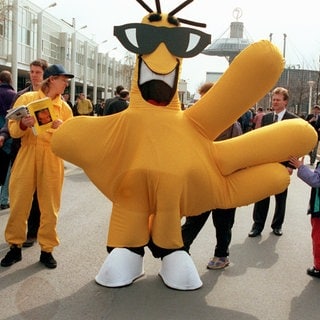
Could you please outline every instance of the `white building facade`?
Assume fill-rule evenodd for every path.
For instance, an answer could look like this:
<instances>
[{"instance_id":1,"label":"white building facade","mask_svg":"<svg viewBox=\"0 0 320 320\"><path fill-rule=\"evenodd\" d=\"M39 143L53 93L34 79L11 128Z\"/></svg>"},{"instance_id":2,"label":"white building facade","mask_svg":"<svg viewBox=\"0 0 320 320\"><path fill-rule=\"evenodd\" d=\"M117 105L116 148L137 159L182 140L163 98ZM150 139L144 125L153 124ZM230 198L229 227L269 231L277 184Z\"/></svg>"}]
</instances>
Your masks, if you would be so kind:
<instances>
[{"instance_id":1,"label":"white building facade","mask_svg":"<svg viewBox=\"0 0 320 320\"><path fill-rule=\"evenodd\" d=\"M68 72L73 73L75 77L69 87L72 103L78 93L83 92L92 99L93 103L113 95L116 85L121 84L130 90L134 59L125 59L125 64L109 57L108 53L97 52L100 45L80 32L87 26L75 26L75 19L70 24L53 16L48 12L50 7L55 6L55 2L45 9L41 9L30 1L22 0L0 0L0 70L9 69L13 77L13 85L16 90L20 90L24 88L28 79L29 66L30 62L39 58L47 60L49 64L62 64Z\"/></svg>"}]
</instances>

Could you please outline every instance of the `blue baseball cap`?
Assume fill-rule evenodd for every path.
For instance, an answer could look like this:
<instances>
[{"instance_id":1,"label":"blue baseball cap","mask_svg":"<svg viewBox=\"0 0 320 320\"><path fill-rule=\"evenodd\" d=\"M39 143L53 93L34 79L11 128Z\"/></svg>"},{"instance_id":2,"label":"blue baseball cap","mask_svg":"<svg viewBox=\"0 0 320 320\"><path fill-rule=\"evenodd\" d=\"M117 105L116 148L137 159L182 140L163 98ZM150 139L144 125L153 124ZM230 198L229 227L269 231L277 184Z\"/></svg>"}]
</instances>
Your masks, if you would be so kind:
<instances>
[{"instance_id":1,"label":"blue baseball cap","mask_svg":"<svg viewBox=\"0 0 320 320\"><path fill-rule=\"evenodd\" d=\"M50 77L51 76L57 76L62 75L68 78L74 78L74 75L67 73L63 66L60 64L54 64L50 66L44 71L44 79L46 79Z\"/></svg>"}]
</instances>

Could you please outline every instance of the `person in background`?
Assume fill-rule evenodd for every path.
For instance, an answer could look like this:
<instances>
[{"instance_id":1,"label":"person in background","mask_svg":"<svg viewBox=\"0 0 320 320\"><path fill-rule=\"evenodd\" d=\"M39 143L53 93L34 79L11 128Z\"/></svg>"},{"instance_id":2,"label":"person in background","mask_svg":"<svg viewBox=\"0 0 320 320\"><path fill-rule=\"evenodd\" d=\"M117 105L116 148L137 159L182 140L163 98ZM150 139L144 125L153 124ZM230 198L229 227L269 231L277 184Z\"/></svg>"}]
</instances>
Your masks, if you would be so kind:
<instances>
[{"instance_id":1,"label":"person in background","mask_svg":"<svg viewBox=\"0 0 320 320\"><path fill-rule=\"evenodd\" d=\"M314 128L317 133L318 137L317 143L316 144L313 150L311 150L309 154L310 158L310 165L314 165L315 162L317 157L318 148L320 137L320 107L319 105L315 105L313 108L313 112L307 116L305 120L309 122Z\"/></svg>"},{"instance_id":2,"label":"person in background","mask_svg":"<svg viewBox=\"0 0 320 320\"><path fill-rule=\"evenodd\" d=\"M253 113L251 109L251 108L247 110L238 120L242 128L242 132L244 133L248 132L253 129L252 128Z\"/></svg>"},{"instance_id":3,"label":"person in background","mask_svg":"<svg viewBox=\"0 0 320 320\"><path fill-rule=\"evenodd\" d=\"M257 129L261 127L261 124L262 118L265 114L265 113L262 107L259 107L257 110L257 112L252 121L253 125L252 127L253 129Z\"/></svg>"},{"instance_id":4,"label":"person in background","mask_svg":"<svg viewBox=\"0 0 320 320\"><path fill-rule=\"evenodd\" d=\"M311 236L312 240L313 256L313 266L307 269L307 274L314 277L320 278L320 205L319 207L320 199L320 163L318 162L314 171L310 170L304 163L304 157L300 160L297 158L292 156L288 159L291 165L298 169L297 172L297 176L311 187L311 193L309 201L309 207L307 213L311 215L311 223L312 229Z\"/></svg>"},{"instance_id":5,"label":"person in background","mask_svg":"<svg viewBox=\"0 0 320 320\"><path fill-rule=\"evenodd\" d=\"M29 114L20 120L9 120L8 124L10 135L15 138L21 138L21 146L19 150L12 169L9 186L10 198L10 214L5 231L5 238L11 249L1 261L1 266L8 267L22 259L21 249L26 237L26 225L35 190L36 190L41 213L40 226L38 232L38 241L41 247L40 262L48 268L56 268L57 263L52 254L54 247L58 245L59 241L56 229L58 214L60 207L62 186L64 177L64 168L63 161L52 152L51 141L52 136L62 123L72 117L72 110L62 98L62 94L69 84L69 80L73 75L67 73L62 65L54 64L47 68L44 73L44 80L39 91L28 92L20 96L14 104L14 108L47 97L51 99L57 119L52 122L51 128L35 136L32 129L36 119Z\"/></svg>"},{"instance_id":6,"label":"person in background","mask_svg":"<svg viewBox=\"0 0 320 320\"><path fill-rule=\"evenodd\" d=\"M94 107L95 113L98 116L102 116L103 114L104 106L104 102L102 100L98 99L97 102Z\"/></svg>"},{"instance_id":7,"label":"person in background","mask_svg":"<svg viewBox=\"0 0 320 320\"><path fill-rule=\"evenodd\" d=\"M67 92L65 92L62 96L65 102L67 102L67 103L72 110L73 110L73 105L70 99L70 94Z\"/></svg>"},{"instance_id":8,"label":"person in background","mask_svg":"<svg viewBox=\"0 0 320 320\"><path fill-rule=\"evenodd\" d=\"M6 184L7 177L8 173L8 168L10 165L10 155L8 154L8 150L10 153L10 144L7 152L4 151L3 148L6 142L10 137L10 136L7 130L3 130L3 128L0 128L0 181L1 191L2 189L4 184ZM1 205L0 210L8 209L10 207L9 203L6 205ZM3 192L7 192L8 195L8 189L7 191L3 191Z\"/></svg>"},{"instance_id":9,"label":"person in background","mask_svg":"<svg viewBox=\"0 0 320 320\"><path fill-rule=\"evenodd\" d=\"M77 99L77 114L81 116L92 116L93 114L93 106L91 100L87 98L86 97L84 93L80 93L79 95L79 99Z\"/></svg>"},{"instance_id":10,"label":"person in background","mask_svg":"<svg viewBox=\"0 0 320 320\"><path fill-rule=\"evenodd\" d=\"M286 109L289 99L289 94L287 89L280 87L278 87L273 90L272 95L272 108L273 112L268 113L262 117L261 126L271 125L276 122L291 119L297 118L297 116ZM253 218L254 222L252 226L251 230L248 235L250 237L255 237L259 236L264 228L269 208L270 202L270 197L268 197L254 204L253 213ZM282 225L284 221L286 207L286 203L288 188L281 193L275 195L275 200L276 204L273 219L271 225L273 232L276 236L282 236ZM290 174L292 173L292 166L290 166L289 162L283 162L282 164L287 167ZM276 137L274 137L274 138L276 142Z\"/></svg>"},{"instance_id":11,"label":"person in background","mask_svg":"<svg viewBox=\"0 0 320 320\"><path fill-rule=\"evenodd\" d=\"M125 88L121 85L118 85L116 88L115 93L114 91L115 96L111 98L106 99L105 102L104 106L103 115L106 115L108 111L107 111L109 107L110 104L114 101L118 100L119 98L120 92Z\"/></svg>"},{"instance_id":12,"label":"person in background","mask_svg":"<svg viewBox=\"0 0 320 320\"><path fill-rule=\"evenodd\" d=\"M1 188L0 197L0 210L8 209L10 205L9 204L9 198L8 185L9 181L11 164L10 161L10 156L12 141L9 137L4 134L0 134L0 184ZM5 127L6 121L5 117L14 99L16 92L12 86L12 77L11 72L7 70L0 71L0 128Z\"/></svg>"},{"instance_id":13,"label":"person in background","mask_svg":"<svg viewBox=\"0 0 320 320\"><path fill-rule=\"evenodd\" d=\"M10 160L10 155L7 153L10 152L10 146L9 144L9 148L6 153L3 149L3 147L8 139L10 139L10 135L5 131L1 130L4 128L1 128L0 131L0 188L1 190L0 197L4 199L7 194L8 198L9 198L8 185L9 179L8 175L10 171L9 166L11 165ZM8 200L5 204L5 201L1 200L1 203L0 210L4 210L9 208L10 207L9 203L9 199ZM7 190L3 190L5 189L7 185Z\"/></svg>"},{"instance_id":14,"label":"person in background","mask_svg":"<svg viewBox=\"0 0 320 320\"><path fill-rule=\"evenodd\" d=\"M124 89L119 93L119 98L112 101L106 111L105 115L108 115L120 112L124 110L128 107L129 103L130 95L128 90Z\"/></svg>"},{"instance_id":15,"label":"person in background","mask_svg":"<svg viewBox=\"0 0 320 320\"><path fill-rule=\"evenodd\" d=\"M76 95L75 96L75 101L73 107L73 116L77 116L79 115L77 110L77 106L80 99L79 94L78 94Z\"/></svg>"},{"instance_id":16,"label":"person in background","mask_svg":"<svg viewBox=\"0 0 320 320\"><path fill-rule=\"evenodd\" d=\"M204 225L211 212L213 224L216 230L216 244L213 259L212 257L207 265L207 269L221 269L226 267L230 264L229 257L229 247L231 240L236 208L232 208L228 209L215 209L205 212L198 216L186 217L185 223L182 226L182 236L184 244L184 249L189 253L190 246ZM231 138L242 134L240 123L236 122L225 130L215 141L219 141ZM204 83L199 89L199 93L201 97L215 84L210 82L208 83Z\"/></svg>"}]
</instances>

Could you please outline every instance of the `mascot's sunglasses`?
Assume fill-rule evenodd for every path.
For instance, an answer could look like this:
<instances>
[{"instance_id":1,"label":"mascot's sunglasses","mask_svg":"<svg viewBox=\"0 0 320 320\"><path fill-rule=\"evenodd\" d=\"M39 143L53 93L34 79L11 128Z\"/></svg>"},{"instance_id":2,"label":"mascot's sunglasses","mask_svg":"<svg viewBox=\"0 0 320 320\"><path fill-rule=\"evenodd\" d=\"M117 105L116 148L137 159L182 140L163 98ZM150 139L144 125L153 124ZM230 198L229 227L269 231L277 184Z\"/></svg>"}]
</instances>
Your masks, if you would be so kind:
<instances>
[{"instance_id":1,"label":"mascot's sunglasses","mask_svg":"<svg viewBox=\"0 0 320 320\"><path fill-rule=\"evenodd\" d=\"M138 54L150 54L157 48L160 43L164 43L172 54L178 57L186 58L195 56L201 52L211 41L211 35L205 33L195 29L190 28L178 27L171 28L165 27L157 27L145 24L137 23L133 23L120 26L114 26L114 34L125 48L131 52Z\"/></svg>"}]
</instances>

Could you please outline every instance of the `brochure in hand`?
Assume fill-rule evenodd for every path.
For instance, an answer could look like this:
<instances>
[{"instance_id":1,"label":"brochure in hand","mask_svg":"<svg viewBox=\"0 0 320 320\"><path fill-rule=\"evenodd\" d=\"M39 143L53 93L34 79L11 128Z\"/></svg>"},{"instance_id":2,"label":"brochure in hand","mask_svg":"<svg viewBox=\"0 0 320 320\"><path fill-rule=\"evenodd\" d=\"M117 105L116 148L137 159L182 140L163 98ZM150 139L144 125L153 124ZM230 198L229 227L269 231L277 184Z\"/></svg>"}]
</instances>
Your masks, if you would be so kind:
<instances>
[{"instance_id":1,"label":"brochure in hand","mask_svg":"<svg viewBox=\"0 0 320 320\"><path fill-rule=\"evenodd\" d=\"M6 119L16 120L20 120L24 117L28 115L34 116L35 120L36 120L33 128L32 128L35 135L44 132L51 127L53 121L57 119L53 109L52 99L46 97L41 99L37 100L31 102L25 106L25 105L15 108L9 110L6 116Z\"/></svg>"},{"instance_id":2,"label":"brochure in hand","mask_svg":"<svg viewBox=\"0 0 320 320\"><path fill-rule=\"evenodd\" d=\"M28 111L26 106L22 106L12 109L8 110L6 117L5 117L6 119L19 120L24 117L28 115Z\"/></svg>"}]
</instances>

